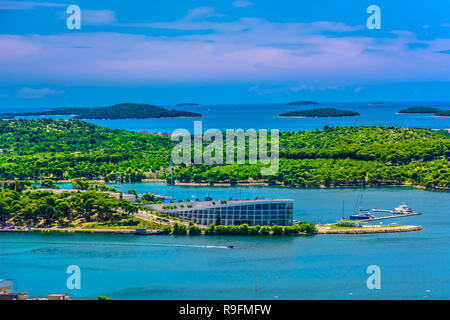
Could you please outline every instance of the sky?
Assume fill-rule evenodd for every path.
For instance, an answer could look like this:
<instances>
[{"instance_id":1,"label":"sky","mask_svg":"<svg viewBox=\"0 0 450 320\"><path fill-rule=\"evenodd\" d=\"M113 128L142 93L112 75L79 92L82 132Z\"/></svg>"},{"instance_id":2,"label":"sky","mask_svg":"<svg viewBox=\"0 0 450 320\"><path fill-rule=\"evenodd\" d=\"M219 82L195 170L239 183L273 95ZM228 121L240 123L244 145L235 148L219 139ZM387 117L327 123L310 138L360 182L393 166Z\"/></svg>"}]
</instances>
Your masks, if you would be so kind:
<instances>
[{"instance_id":1,"label":"sky","mask_svg":"<svg viewBox=\"0 0 450 320\"><path fill-rule=\"evenodd\" d=\"M146 1L142 0L110 1L18 1L0 0L0 107L56 106L102 106L125 102L146 103L165 106L186 102L213 104L282 103L297 100L312 100L321 102L386 101L450 101L450 4L448 0L375 1L291 0L184 0ZM81 29L68 30L66 9L73 3L81 8ZM379 6L381 14L381 29L368 29L366 22L370 15L366 11L371 4Z\"/></svg>"}]
</instances>

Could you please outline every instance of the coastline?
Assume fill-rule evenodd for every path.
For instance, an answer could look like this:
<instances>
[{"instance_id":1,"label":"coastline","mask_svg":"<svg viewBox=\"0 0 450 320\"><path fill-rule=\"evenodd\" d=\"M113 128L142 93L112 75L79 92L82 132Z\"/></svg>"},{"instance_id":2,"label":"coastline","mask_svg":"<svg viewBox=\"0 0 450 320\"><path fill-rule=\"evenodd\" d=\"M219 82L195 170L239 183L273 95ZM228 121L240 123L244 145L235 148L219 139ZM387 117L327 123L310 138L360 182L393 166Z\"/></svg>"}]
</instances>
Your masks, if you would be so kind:
<instances>
[{"instance_id":1,"label":"coastline","mask_svg":"<svg viewBox=\"0 0 450 320\"><path fill-rule=\"evenodd\" d=\"M334 118L351 117L357 117L360 115L354 116L350 115L336 116L283 116L279 115L276 117L281 118Z\"/></svg>"},{"instance_id":2,"label":"coastline","mask_svg":"<svg viewBox=\"0 0 450 320\"><path fill-rule=\"evenodd\" d=\"M270 183L263 181L250 181L252 182L243 181L234 183L224 182L211 183L207 182L181 182L174 180L174 186L193 186L206 187L204 186L213 187L249 186L271 186L283 188L312 189L330 189L351 188L360 187L360 184L331 185L307 186L286 185L279 183ZM408 183L400 183L371 184L367 184L366 187L372 188L385 187L387 188L392 187L399 187L412 188L430 191L442 191L446 192L450 191L450 188L436 188L430 189L425 187L425 186ZM163 179L145 178L140 181L132 182L125 182L120 184L136 183L167 182ZM89 180L88 183L105 183L112 184L115 182L108 182L104 180ZM54 180L54 183L58 184L65 183L71 183L71 180ZM39 180L30 180L31 183L39 183ZM7 180L1 180L0 183L5 183L10 182ZM168 187L169 184L165 183Z\"/></svg>"},{"instance_id":3,"label":"coastline","mask_svg":"<svg viewBox=\"0 0 450 320\"><path fill-rule=\"evenodd\" d=\"M331 229L329 227L317 226L317 232L310 235L339 234L364 234L387 233L408 232L419 231L423 230L424 227L412 225L405 225L401 226L381 227L359 228ZM94 233L127 234L134 234L136 230L132 229L109 228L103 229L74 228L70 227L71 228L33 228L30 230L0 229L0 232L16 232L21 233L34 232L49 233L53 232L60 233ZM303 233L293 234L292 236L308 235ZM208 236L207 234L203 234L203 236ZM194 235L198 237L198 234Z\"/></svg>"},{"instance_id":4,"label":"coastline","mask_svg":"<svg viewBox=\"0 0 450 320\"><path fill-rule=\"evenodd\" d=\"M107 228L103 229L99 229L91 228L93 229L85 228L76 228L70 227L68 228L31 228L30 230L4 229L0 229L0 232L5 232L28 233L33 233L37 232L44 233L104 233L125 234L132 234L136 231L133 229Z\"/></svg>"}]
</instances>

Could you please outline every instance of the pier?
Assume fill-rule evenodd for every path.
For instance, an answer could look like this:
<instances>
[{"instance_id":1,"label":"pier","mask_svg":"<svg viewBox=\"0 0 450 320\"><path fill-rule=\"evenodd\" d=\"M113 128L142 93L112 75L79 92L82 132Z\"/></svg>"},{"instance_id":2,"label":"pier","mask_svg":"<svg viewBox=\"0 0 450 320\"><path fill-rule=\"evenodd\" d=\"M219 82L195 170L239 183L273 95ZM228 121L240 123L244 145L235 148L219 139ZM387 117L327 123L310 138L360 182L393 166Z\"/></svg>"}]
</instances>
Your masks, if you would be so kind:
<instances>
[{"instance_id":1,"label":"pier","mask_svg":"<svg viewBox=\"0 0 450 320\"><path fill-rule=\"evenodd\" d=\"M379 217L362 220L360 220L358 221L362 223L364 222L380 220L397 218L411 216L420 215L423 213L417 212L413 212L415 213L400 214L396 214L388 216ZM385 212L391 212L393 211L385 210ZM380 210L379 210L380 212L382 211Z\"/></svg>"}]
</instances>

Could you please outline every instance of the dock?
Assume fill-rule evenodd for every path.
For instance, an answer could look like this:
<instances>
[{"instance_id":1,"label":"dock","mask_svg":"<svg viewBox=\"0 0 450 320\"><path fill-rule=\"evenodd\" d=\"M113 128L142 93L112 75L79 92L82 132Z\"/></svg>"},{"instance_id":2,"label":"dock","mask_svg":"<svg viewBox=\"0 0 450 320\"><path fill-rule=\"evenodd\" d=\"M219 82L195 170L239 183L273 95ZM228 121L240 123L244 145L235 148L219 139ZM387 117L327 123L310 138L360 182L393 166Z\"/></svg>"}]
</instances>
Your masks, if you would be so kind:
<instances>
[{"instance_id":1,"label":"dock","mask_svg":"<svg viewBox=\"0 0 450 320\"><path fill-rule=\"evenodd\" d=\"M174 200L174 198L170 196L163 195L152 193L150 193L152 196L160 200Z\"/></svg>"},{"instance_id":2,"label":"dock","mask_svg":"<svg viewBox=\"0 0 450 320\"><path fill-rule=\"evenodd\" d=\"M389 216L378 217L369 219L361 220L357 220L362 223L363 222L374 221L379 220L390 219L404 217L411 216L420 215L423 213L417 212L413 212L415 213L401 214L396 214Z\"/></svg>"}]
</instances>

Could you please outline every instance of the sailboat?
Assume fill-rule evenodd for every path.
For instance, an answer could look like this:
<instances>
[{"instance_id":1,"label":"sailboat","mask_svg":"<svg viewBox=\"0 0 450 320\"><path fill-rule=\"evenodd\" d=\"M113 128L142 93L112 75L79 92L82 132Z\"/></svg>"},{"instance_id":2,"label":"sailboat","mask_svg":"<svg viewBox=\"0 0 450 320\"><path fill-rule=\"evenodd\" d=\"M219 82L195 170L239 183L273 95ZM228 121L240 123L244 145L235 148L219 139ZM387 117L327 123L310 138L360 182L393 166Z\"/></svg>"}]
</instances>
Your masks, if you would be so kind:
<instances>
[{"instance_id":1,"label":"sailboat","mask_svg":"<svg viewBox=\"0 0 450 320\"><path fill-rule=\"evenodd\" d=\"M355 214L349 216L350 220L366 220L371 219L376 217L372 215L371 215L369 210L361 208L362 198L363 200L364 184L364 179L362 179L361 182L361 189L356 201L355 208L354 210Z\"/></svg>"}]
</instances>

